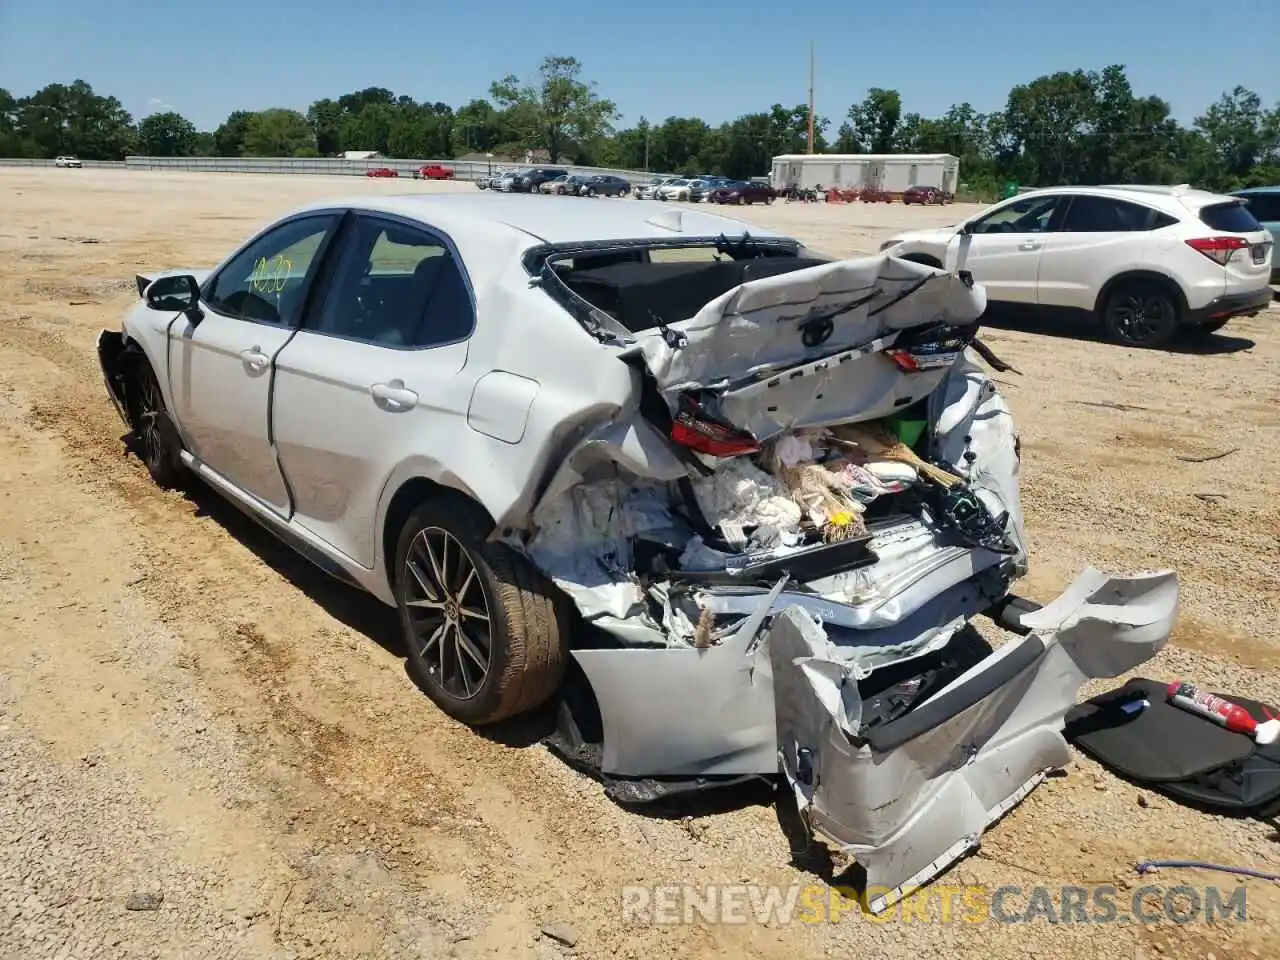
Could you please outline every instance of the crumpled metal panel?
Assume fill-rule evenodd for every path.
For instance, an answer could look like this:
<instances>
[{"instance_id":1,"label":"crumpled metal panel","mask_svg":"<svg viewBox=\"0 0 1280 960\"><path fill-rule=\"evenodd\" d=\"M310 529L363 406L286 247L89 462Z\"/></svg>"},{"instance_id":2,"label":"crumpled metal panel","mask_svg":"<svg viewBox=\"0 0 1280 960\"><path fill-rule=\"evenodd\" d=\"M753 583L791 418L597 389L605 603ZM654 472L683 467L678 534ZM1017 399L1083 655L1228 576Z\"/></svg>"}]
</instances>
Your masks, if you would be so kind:
<instances>
[{"instance_id":1,"label":"crumpled metal panel","mask_svg":"<svg viewBox=\"0 0 1280 960\"><path fill-rule=\"evenodd\" d=\"M847 676L832 672L829 641L804 612L792 607L776 618L769 632L781 766L811 832L852 855L866 870L871 911L882 911L976 845L983 831L1033 787L1048 770L1064 766L1071 758L1060 730L1081 686L1091 679L1116 676L1152 658L1167 642L1178 608L1178 583L1173 572L1114 578L1090 568L1083 572L1057 600L1021 620L1033 633L996 651L904 717L865 736L857 736L858 719L848 705ZM916 725L927 718L928 724L900 743L878 750L876 741L893 742L895 724Z\"/></svg>"}]
</instances>

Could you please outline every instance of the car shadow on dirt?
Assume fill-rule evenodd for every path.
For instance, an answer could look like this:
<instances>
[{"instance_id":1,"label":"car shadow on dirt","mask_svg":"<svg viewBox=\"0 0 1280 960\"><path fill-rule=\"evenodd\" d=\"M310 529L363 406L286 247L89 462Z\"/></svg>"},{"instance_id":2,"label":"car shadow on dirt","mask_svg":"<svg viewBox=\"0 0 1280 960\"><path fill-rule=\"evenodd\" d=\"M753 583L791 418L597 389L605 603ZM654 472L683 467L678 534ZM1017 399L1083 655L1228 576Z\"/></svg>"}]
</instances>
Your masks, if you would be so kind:
<instances>
[{"instance_id":1,"label":"car shadow on dirt","mask_svg":"<svg viewBox=\"0 0 1280 960\"><path fill-rule=\"evenodd\" d=\"M981 319L982 326L993 329L1035 334L1095 343L1105 347L1117 346L1106 339L1097 321L1089 317L1079 317L1066 314L1053 314L1021 313L1004 309L990 309ZM1236 353L1254 348L1258 344L1252 339L1231 334L1229 325L1223 332L1204 335L1184 334L1162 349L1166 352L1189 355L1220 355Z\"/></svg>"},{"instance_id":2,"label":"car shadow on dirt","mask_svg":"<svg viewBox=\"0 0 1280 960\"><path fill-rule=\"evenodd\" d=\"M212 519L230 535L341 623L379 645L388 652L403 659L406 655L395 611L363 591L327 574L265 528L197 479L192 478L186 485L185 496L195 507L195 516Z\"/></svg>"},{"instance_id":3,"label":"car shadow on dirt","mask_svg":"<svg viewBox=\"0 0 1280 960\"><path fill-rule=\"evenodd\" d=\"M275 535L197 479L191 478L184 493L195 509L195 516L211 519L261 560L341 623L401 660L407 677L423 694L423 710L436 710L409 664L395 611L363 591L327 574ZM755 806L773 806L778 792L771 780L756 778L641 804L619 804L631 812L650 819L691 822ZM507 747L526 748L543 743L557 728L561 700L558 696L534 711L492 725L473 729L475 734ZM797 816L786 819L786 803L778 805L779 822L791 842L797 865L814 872L830 859L820 855L815 861Z\"/></svg>"}]
</instances>

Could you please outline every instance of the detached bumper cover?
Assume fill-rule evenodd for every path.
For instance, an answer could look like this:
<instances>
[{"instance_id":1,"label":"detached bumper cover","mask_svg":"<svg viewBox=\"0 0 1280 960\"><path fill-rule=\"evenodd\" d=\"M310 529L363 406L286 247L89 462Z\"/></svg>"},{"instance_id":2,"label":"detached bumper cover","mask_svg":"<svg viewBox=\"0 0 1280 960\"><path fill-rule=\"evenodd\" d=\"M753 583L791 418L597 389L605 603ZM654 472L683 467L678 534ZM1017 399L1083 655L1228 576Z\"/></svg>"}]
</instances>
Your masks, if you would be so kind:
<instances>
[{"instance_id":1,"label":"detached bumper cover","mask_svg":"<svg viewBox=\"0 0 1280 960\"><path fill-rule=\"evenodd\" d=\"M828 640L817 622L795 607L782 612L768 633L781 767L810 833L852 855L866 869L869 908L877 914L928 881L977 844L984 830L1030 792L1050 770L1065 766L1071 757L1061 733L1066 712L1077 700L1079 688L1090 679L1114 677L1148 660L1166 644L1178 607L1178 583L1172 571L1121 579L1089 568L1054 602L1019 617L1029 636L1003 646L906 715L863 736L858 734L857 697L846 699L847 677L829 660Z\"/></svg>"},{"instance_id":2,"label":"detached bumper cover","mask_svg":"<svg viewBox=\"0 0 1280 960\"><path fill-rule=\"evenodd\" d=\"M1267 308L1272 301L1274 293L1269 285L1256 290L1238 294L1231 294L1216 298L1203 307L1189 312L1188 322L1193 325L1202 324L1215 320L1247 314L1256 313Z\"/></svg>"}]
</instances>

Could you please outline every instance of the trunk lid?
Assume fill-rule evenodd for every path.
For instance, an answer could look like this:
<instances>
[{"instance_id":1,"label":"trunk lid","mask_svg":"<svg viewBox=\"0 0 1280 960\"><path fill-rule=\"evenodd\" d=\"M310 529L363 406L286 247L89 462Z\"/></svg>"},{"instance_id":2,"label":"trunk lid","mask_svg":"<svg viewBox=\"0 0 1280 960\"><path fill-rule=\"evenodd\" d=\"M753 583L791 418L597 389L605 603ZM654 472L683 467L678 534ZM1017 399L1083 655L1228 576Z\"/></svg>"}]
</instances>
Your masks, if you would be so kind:
<instances>
[{"instance_id":1,"label":"trunk lid","mask_svg":"<svg viewBox=\"0 0 1280 960\"><path fill-rule=\"evenodd\" d=\"M688 319L636 333L636 346L627 354L641 358L673 417L694 397L705 412L762 443L790 430L883 418L931 394L974 332L974 323L986 307L985 292L965 279L924 265L880 255L817 265L746 282L710 300Z\"/></svg>"}]
</instances>

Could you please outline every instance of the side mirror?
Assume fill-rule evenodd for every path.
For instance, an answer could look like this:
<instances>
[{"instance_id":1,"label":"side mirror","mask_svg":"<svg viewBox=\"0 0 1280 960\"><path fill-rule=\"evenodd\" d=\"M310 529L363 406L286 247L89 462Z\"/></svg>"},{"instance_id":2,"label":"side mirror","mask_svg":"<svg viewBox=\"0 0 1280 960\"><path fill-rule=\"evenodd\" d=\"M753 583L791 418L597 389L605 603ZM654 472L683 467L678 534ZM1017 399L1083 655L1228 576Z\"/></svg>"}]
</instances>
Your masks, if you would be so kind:
<instances>
[{"instance_id":1,"label":"side mirror","mask_svg":"<svg viewBox=\"0 0 1280 960\"><path fill-rule=\"evenodd\" d=\"M967 222L960 225L958 233L963 236L972 236L974 232L974 224L970 222Z\"/></svg>"},{"instance_id":2,"label":"side mirror","mask_svg":"<svg viewBox=\"0 0 1280 960\"><path fill-rule=\"evenodd\" d=\"M163 312L198 312L200 293L199 285L194 276L188 275L177 275L158 278L147 287L145 294L145 302L148 308Z\"/></svg>"}]
</instances>

